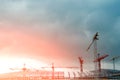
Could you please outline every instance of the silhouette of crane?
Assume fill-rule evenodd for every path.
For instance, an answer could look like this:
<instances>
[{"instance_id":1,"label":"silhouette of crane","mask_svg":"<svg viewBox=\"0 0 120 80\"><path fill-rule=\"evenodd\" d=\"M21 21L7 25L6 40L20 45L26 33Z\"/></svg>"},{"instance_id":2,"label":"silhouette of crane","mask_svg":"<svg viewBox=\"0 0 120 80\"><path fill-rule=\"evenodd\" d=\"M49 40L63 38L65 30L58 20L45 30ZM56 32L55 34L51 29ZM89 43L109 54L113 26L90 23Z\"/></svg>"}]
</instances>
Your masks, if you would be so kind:
<instances>
[{"instance_id":1,"label":"silhouette of crane","mask_svg":"<svg viewBox=\"0 0 120 80\"><path fill-rule=\"evenodd\" d=\"M90 44L87 49L87 51L91 48L92 44L94 47L94 61L97 57L97 40L99 40L98 37L99 36L97 31L93 38L91 43ZM97 71L97 63L95 61L95 71ZM98 75L95 73L95 74L96 79Z\"/></svg>"},{"instance_id":2,"label":"silhouette of crane","mask_svg":"<svg viewBox=\"0 0 120 80\"><path fill-rule=\"evenodd\" d=\"M100 54L98 54L98 58L94 60L94 62L98 62L99 72L100 74L101 70L101 60L102 60L110 55L106 54L103 55L101 57Z\"/></svg>"},{"instance_id":3,"label":"silhouette of crane","mask_svg":"<svg viewBox=\"0 0 120 80\"><path fill-rule=\"evenodd\" d=\"M24 72L28 70L30 70L26 68L26 64L24 62L23 67L24 68L8 68L11 70L22 70Z\"/></svg>"},{"instance_id":4,"label":"silhouette of crane","mask_svg":"<svg viewBox=\"0 0 120 80\"><path fill-rule=\"evenodd\" d=\"M93 43L96 43L96 40L100 40L98 38L99 34L98 36L98 31L94 36L92 41L88 47L87 50L88 51L91 47ZM94 48L97 49L97 45L94 44Z\"/></svg>"},{"instance_id":5,"label":"silhouette of crane","mask_svg":"<svg viewBox=\"0 0 120 80\"><path fill-rule=\"evenodd\" d=\"M83 61L82 57L78 57L80 64L80 72L83 73Z\"/></svg>"},{"instance_id":6,"label":"silhouette of crane","mask_svg":"<svg viewBox=\"0 0 120 80\"><path fill-rule=\"evenodd\" d=\"M54 79L54 63L52 63L52 79Z\"/></svg>"},{"instance_id":7,"label":"silhouette of crane","mask_svg":"<svg viewBox=\"0 0 120 80\"><path fill-rule=\"evenodd\" d=\"M11 70L19 70L23 72L22 74L24 79L26 79L26 71L31 70L27 68L26 69L26 64L24 62L23 67L24 68L8 68Z\"/></svg>"},{"instance_id":8,"label":"silhouette of crane","mask_svg":"<svg viewBox=\"0 0 120 80\"><path fill-rule=\"evenodd\" d=\"M88 45L87 51L92 47L90 46L94 45L94 61L97 57L97 40L99 40L98 37L99 36L98 33L98 31L94 36L92 41L89 46Z\"/></svg>"},{"instance_id":9,"label":"silhouette of crane","mask_svg":"<svg viewBox=\"0 0 120 80\"><path fill-rule=\"evenodd\" d=\"M54 64L53 62L51 67L40 67L43 68L52 68L52 79L54 79L54 76L55 68L66 68L75 69L79 69L81 67L70 66L66 67L62 66L54 66Z\"/></svg>"},{"instance_id":10,"label":"silhouette of crane","mask_svg":"<svg viewBox=\"0 0 120 80\"><path fill-rule=\"evenodd\" d=\"M113 61L113 69L115 72L115 60L119 58L120 58L120 56L116 56L112 58L111 57L110 61Z\"/></svg>"}]
</instances>

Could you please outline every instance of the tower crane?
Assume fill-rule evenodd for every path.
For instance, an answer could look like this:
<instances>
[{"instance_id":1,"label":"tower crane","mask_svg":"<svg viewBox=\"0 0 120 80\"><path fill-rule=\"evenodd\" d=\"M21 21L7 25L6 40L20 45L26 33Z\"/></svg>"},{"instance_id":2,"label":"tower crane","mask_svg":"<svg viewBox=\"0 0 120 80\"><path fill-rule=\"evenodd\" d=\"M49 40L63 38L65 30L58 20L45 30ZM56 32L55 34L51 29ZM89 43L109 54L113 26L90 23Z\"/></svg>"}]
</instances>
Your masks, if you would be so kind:
<instances>
[{"instance_id":1,"label":"tower crane","mask_svg":"<svg viewBox=\"0 0 120 80\"><path fill-rule=\"evenodd\" d=\"M115 60L119 58L120 58L120 56L116 56L112 58L109 60L113 62L113 69L115 72Z\"/></svg>"},{"instance_id":2,"label":"tower crane","mask_svg":"<svg viewBox=\"0 0 120 80\"><path fill-rule=\"evenodd\" d=\"M99 40L98 37L99 36L97 31L96 34L94 36L92 41L88 47L87 50L88 51L91 47L93 43L96 43L96 40ZM97 49L97 45L94 44L94 48Z\"/></svg>"},{"instance_id":3,"label":"tower crane","mask_svg":"<svg viewBox=\"0 0 120 80\"><path fill-rule=\"evenodd\" d=\"M54 63L52 63L52 79L54 79Z\"/></svg>"},{"instance_id":4,"label":"tower crane","mask_svg":"<svg viewBox=\"0 0 120 80\"><path fill-rule=\"evenodd\" d=\"M23 68L8 68L11 70L19 70L23 72L22 74L24 79L25 77L26 79L26 71L30 70L27 68L26 67L26 63L25 65L24 63Z\"/></svg>"},{"instance_id":5,"label":"tower crane","mask_svg":"<svg viewBox=\"0 0 120 80\"><path fill-rule=\"evenodd\" d=\"M94 47L94 61L97 57L97 40L99 40L98 37L99 36L97 31L93 38L91 43L90 44L87 49L87 51L90 49L93 44ZM95 61L95 71L97 71L97 63ZM98 77L96 76L95 76L96 78ZM96 75L96 74L95 73L95 75Z\"/></svg>"},{"instance_id":6,"label":"tower crane","mask_svg":"<svg viewBox=\"0 0 120 80\"><path fill-rule=\"evenodd\" d=\"M98 62L98 65L99 69L98 69L100 74L101 71L101 60L102 60L110 55L106 54L103 55L101 57L100 54L98 54L98 58L94 60L94 62Z\"/></svg>"},{"instance_id":7,"label":"tower crane","mask_svg":"<svg viewBox=\"0 0 120 80\"><path fill-rule=\"evenodd\" d=\"M23 64L23 68L8 68L11 70L22 70L24 72L28 70L30 70L26 68L26 64Z\"/></svg>"},{"instance_id":8,"label":"tower crane","mask_svg":"<svg viewBox=\"0 0 120 80\"><path fill-rule=\"evenodd\" d=\"M70 66L66 67L62 66L54 66L54 64L53 62L51 67L40 67L43 68L52 68L52 79L54 79L54 76L55 68L67 68L74 69L72 68L76 69L79 69L81 67Z\"/></svg>"},{"instance_id":9,"label":"tower crane","mask_svg":"<svg viewBox=\"0 0 120 80\"><path fill-rule=\"evenodd\" d=\"M83 72L83 61L82 57L78 57L80 64L80 70L82 74Z\"/></svg>"},{"instance_id":10,"label":"tower crane","mask_svg":"<svg viewBox=\"0 0 120 80\"><path fill-rule=\"evenodd\" d=\"M97 40L99 40L98 37L99 36L98 33L98 31L94 36L92 41L89 46L88 45L87 51L92 47L90 46L94 45L94 61L97 57ZM96 68L95 67L95 69L96 69Z\"/></svg>"}]
</instances>

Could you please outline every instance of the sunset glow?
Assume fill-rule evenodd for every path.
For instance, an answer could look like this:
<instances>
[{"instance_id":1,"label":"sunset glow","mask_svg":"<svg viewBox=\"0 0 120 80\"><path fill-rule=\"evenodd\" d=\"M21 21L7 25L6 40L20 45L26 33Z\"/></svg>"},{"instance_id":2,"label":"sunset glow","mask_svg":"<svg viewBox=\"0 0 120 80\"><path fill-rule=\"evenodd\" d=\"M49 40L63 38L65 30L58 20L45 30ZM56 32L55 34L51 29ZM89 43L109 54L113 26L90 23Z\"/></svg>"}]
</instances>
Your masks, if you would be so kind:
<instances>
[{"instance_id":1,"label":"sunset glow","mask_svg":"<svg viewBox=\"0 0 120 80\"><path fill-rule=\"evenodd\" d=\"M69 58L69 56L72 57L71 55L62 54L67 52L65 51L56 45L55 42L47 40L47 39L42 36L39 37L41 38L29 34L25 32L27 31L20 31L17 29L10 30L8 29L2 28L0 33L1 43L0 48L1 46L0 54L1 52L0 64L4 64L0 67L1 68L0 73L6 73L14 71L18 71L22 70L24 64L26 64L26 67L32 69L32 68L37 69L42 69L39 67L46 67L44 66L51 67L43 70L51 70L52 63L53 63L54 61L57 66L62 66L59 63L65 59L63 58ZM62 70L60 69L56 69L57 71ZM57 59L59 60L54 60ZM61 61L59 61L60 59ZM53 57L55 58L52 58ZM17 69L14 69L15 68Z\"/></svg>"},{"instance_id":2,"label":"sunset glow","mask_svg":"<svg viewBox=\"0 0 120 80\"><path fill-rule=\"evenodd\" d=\"M24 67L28 68L26 69L33 70L35 69L38 70L36 69L41 70L40 66L41 67L43 67L47 65L48 64L46 64L42 62L31 59L25 58L11 58L5 57L7 58L1 58L0 61L1 66L0 67L0 73L5 73L18 71L22 71L23 66ZM24 65L25 63L25 66Z\"/></svg>"}]
</instances>

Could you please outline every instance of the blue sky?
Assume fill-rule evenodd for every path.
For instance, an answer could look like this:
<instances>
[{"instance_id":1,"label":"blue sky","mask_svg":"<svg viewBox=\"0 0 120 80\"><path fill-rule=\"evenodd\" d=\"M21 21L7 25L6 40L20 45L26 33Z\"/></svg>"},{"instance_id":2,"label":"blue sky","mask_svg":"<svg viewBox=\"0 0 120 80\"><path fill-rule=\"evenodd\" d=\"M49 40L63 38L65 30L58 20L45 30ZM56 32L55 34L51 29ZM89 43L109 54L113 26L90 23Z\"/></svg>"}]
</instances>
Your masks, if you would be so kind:
<instances>
[{"instance_id":1,"label":"blue sky","mask_svg":"<svg viewBox=\"0 0 120 80\"><path fill-rule=\"evenodd\" d=\"M119 28L120 30L120 12L119 5L120 1L118 0L0 0L0 20L1 26L0 28L5 30L12 31L16 33L16 31L23 34L25 33L27 36L31 36L31 35L38 38L38 37L43 36L45 41L54 43L56 45L64 52L60 54L56 53L55 54L60 56L59 59L54 55L50 56L51 61L56 61L57 58L59 63L63 60L67 61L62 63L64 64L69 63L70 65L74 65L78 64L77 59L78 56L82 56L86 60L86 64L92 63L93 57L93 53L92 48L89 52L85 52L88 46L92 39L93 35L97 32L99 32L98 51L99 53L104 54L106 53L109 54L109 58L106 59L104 63L104 67L107 68L107 64L110 64L109 59L113 56L119 56L120 39L119 37L120 33ZM33 57L38 59L38 55L42 56L36 52L36 54L32 55ZM46 53L46 55L42 55L44 57L50 53ZM18 39L16 43L20 43ZM119 61L115 64L119 65ZM49 60L45 61L49 63ZM25 45L21 45L22 47ZM29 53L25 55L29 55ZM13 55L12 53L9 54ZM65 57L62 56L65 55ZM90 57L90 59L87 58Z\"/></svg>"}]
</instances>

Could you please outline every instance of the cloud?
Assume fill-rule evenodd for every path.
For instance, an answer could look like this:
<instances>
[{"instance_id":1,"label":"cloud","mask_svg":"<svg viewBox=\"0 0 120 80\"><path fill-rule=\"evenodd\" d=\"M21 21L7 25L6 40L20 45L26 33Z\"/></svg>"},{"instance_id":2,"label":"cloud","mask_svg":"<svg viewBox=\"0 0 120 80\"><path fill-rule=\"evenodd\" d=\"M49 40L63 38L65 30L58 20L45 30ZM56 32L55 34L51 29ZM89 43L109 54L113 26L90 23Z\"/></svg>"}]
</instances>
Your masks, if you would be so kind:
<instances>
[{"instance_id":1,"label":"cloud","mask_svg":"<svg viewBox=\"0 0 120 80\"><path fill-rule=\"evenodd\" d=\"M14 29L14 28L17 29L22 32L26 31L25 32L30 35L39 37L39 35L42 35L45 39L47 41L54 41L55 44L61 49L66 51L67 53L64 55L68 55L75 56L75 60L77 56L81 56L85 57L90 55L91 57L92 52L90 52L91 54L87 54L87 52L85 51L89 44L92 39L93 35L97 32L101 33L100 34L98 44L100 54L101 53L107 53L112 56L115 55L119 55L119 44L120 46L119 40L120 38L118 37L120 33L119 30L119 16L120 10L118 9L119 7L119 3L120 1L116 0L105 0L107 1L101 0L74 0L59 0L61 1L55 0L50 0L52 1L46 0L42 1L34 0L8 0L1 0L0 3L1 3L0 8L0 20L2 24L8 24L8 25L3 27ZM85 60L89 61L88 59ZM12 26L7 26L10 25Z\"/></svg>"}]
</instances>

